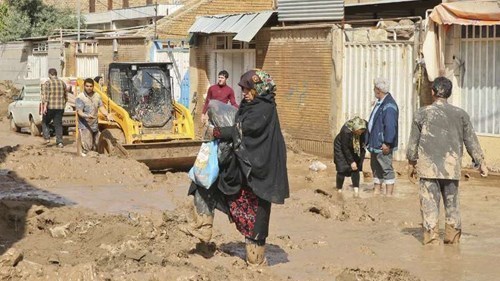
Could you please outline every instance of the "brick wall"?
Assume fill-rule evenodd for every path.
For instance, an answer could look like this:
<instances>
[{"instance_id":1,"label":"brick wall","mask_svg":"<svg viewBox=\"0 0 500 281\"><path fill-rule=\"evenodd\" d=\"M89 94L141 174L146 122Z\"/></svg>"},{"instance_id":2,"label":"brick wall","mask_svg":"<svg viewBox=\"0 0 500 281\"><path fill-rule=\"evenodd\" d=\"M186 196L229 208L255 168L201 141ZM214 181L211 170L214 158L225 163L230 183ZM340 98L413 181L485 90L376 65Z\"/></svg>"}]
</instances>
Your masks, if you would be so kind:
<instances>
[{"instance_id":1,"label":"brick wall","mask_svg":"<svg viewBox=\"0 0 500 281\"><path fill-rule=\"evenodd\" d=\"M49 5L54 5L60 8L67 8L73 10L76 14L76 9L78 0L68 0L64 1L56 0L43 0L43 2ZM95 3L95 12L103 12L108 11L108 0L93 0ZM129 7L134 7L143 6L147 5L148 0L128 0L129 4ZM89 13L89 9L91 0L80 0L81 13ZM119 9L123 8L123 0L113 0L113 9ZM172 4L174 0L157 0L157 4ZM152 2L155 3L155 1Z\"/></svg>"},{"instance_id":2,"label":"brick wall","mask_svg":"<svg viewBox=\"0 0 500 281\"><path fill-rule=\"evenodd\" d=\"M63 74L63 76L76 76L76 43L74 42L66 42L65 45L65 64Z\"/></svg>"},{"instance_id":3,"label":"brick wall","mask_svg":"<svg viewBox=\"0 0 500 281\"><path fill-rule=\"evenodd\" d=\"M192 91L196 93L196 107L194 117L195 125L197 133L201 135L199 118L201 115L204 102L204 94L207 92L209 84L208 75L209 63L211 47L208 43L208 36L200 36L198 39L199 44L196 46L190 49L190 66L192 67L191 78L190 80Z\"/></svg>"},{"instance_id":4,"label":"brick wall","mask_svg":"<svg viewBox=\"0 0 500 281\"><path fill-rule=\"evenodd\" d=\"M107 39L98 39L99 47L99 73L104 75L106 80L109 64L113 62L143 62L147 61L149 52L147 50L146 40L142 38L125 38L123 39L118 39L118 52L114 53L113 50L113 40Z\"/></svg>"},{"instance_id":5,"label":"brick wall","mask_svg":"<svg viewBox=\"0 0 500 281\"><path fill-rule=\"evenodd\" d=\"M332 93L332 49L330 28L326 28L294 30L271 30L267 28L258 33L256 44L257 52L257 66L267 71L274 78L278 88L276 99L282 128L294 138L304 150L321 154L330 155L332 151L332 132L336 132L335 115L336 102L332 102L332 96L339 97ZM342 104L339 98L337 103Z\"/></svg>"},{"instance_id":6,"label":"brick wall","mask_svg":"<svg viewBox=\"0 0 500 281\"><path fill-rule=\"evenodd\" d=\"M332 58L331 28L295 30L272 30L267 28L260 31L256 38L256 66L265 70L273 77L278 87L276 99L282 128L306 151L324 155L331 155L333 150L332 138L337 129L337 117L341 102L341 82L336 83L332 82L333 71ZM200 117L203 101L203 95L207 90L209 83L207 75L211 49L206 40L207 36L199 36L197 45L191 48L191 65L195 71L191 77L196 77L192 82L193 88L197 93L197 104L196 115ZM199 121L196 116L194 121Z\"/></svg>"}]
</instances>

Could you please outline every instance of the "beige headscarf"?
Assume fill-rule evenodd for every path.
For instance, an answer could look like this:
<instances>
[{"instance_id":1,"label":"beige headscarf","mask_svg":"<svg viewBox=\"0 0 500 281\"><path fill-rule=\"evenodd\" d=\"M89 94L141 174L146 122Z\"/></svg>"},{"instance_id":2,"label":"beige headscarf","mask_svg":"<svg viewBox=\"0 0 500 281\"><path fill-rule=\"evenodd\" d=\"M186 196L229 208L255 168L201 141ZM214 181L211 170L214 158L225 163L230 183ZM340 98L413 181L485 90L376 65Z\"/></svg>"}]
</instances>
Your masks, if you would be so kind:
<instances>
[{"instance_id":1,"label":"beige headscarf","mask_svg":"<svg viewBox=\"0 0 500 281\"><path fill-rule=\"evenodd\" d=\"M348 129L352 132L362 129L362 130L366 130L367 126L367 122L363 119L357 116L356 116L345 123ZM353 133L353 145L354 151L359 157L361 153L360 135L357 135Z\"/></svg>"}]
</instances>

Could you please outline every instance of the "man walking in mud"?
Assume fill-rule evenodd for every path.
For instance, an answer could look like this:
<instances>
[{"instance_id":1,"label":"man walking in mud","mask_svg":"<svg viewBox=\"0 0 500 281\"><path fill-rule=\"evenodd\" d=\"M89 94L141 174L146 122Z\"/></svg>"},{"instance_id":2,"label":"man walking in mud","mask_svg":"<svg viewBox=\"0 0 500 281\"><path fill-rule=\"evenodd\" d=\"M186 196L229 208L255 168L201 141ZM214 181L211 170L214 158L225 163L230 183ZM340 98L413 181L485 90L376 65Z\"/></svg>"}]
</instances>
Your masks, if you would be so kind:
<instances>
[{"instance_id":1,"label":"man walking in mud","mask_svg":"<svg viewBox=\"0 0 500 281\"><path fill-rule=\"evenodd\" d=\"M112 117L106 110L99 95L94 92L94 80L88 77L84 82L84 91L77 96L75 103L78 116L78 128L81 140L82 148L81 156L86 156L87 152L97 150L97 145L99 137L98 118L98 110L110 121L114 121Z\"/></svg>"},{"instance_id":2,"label":"man walking in mud","mask_svg":"<svg viewBox=\"0 0 500 281\"><path fill-rule=\"evenodd\" d=\"M445 229L444 244L459 244L461 233L461 222L458 189L463 151L463 143L475 163L480 165L480 171L483 176L487 176L487 170L481 148L468 115L465 111L448 103L447 100L452 92L452 82L444 77L437 77L433 83L432 92L433 104L419 109L416 113L413 120L407 153L411 175L418 171L420 178L420 187L419 194L424 233L423 244L439 244L439 204L442 196L445 210Z\"/></svg>"},{"instance_id":3,"label":"man walking in mud","mask_svg":"<svg viewBox=\"0 0 500 281\"><path fill-rule=\"evenodd\" d=\"M65 83L57 77L57 69L51 68L48 72L50 78L42 87L42 110L43 120L42 124L43 136L46 144L50 143L50 133L49 126L52 121L55 128L56 138L56 146L63 148L63 131L62 120L65 107L67 100L67 88Z\"/></svg>"}]
</instances>

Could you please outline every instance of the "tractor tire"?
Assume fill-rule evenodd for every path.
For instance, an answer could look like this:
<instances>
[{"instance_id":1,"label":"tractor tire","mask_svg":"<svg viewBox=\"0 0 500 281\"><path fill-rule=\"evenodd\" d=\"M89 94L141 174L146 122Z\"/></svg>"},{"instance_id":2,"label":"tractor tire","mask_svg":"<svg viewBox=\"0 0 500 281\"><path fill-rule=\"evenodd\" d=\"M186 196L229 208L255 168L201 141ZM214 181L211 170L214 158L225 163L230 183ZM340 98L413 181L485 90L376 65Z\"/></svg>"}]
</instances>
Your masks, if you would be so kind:
<instances>
[{"instance_id":1,"label":"tractor tire","mask_svg":"<svg viewBox=\"0 0 500 281\"><path fill-rule=\"evenodd\" d=\"M119 150L115 148L116 143L120 143L120 144L124 143L125 139L123 132L119 129L114 128L110 129L106 129L101 132L98 143L98 153L102 154L120 156L123 154Z\"/></svg>"},{"instance_id":2,"label":"tractor tire","mask_svg":"<svg viewBox=\"0 0 500 281\"><path fill-rule=\"evenodd\" d=\"M30 132L32 136L41 136L41 127L36 125L32 118L30 120Z\"/></svg>"},{"instance_id":3,"label":"tractor tire","mask_svg":"<svg viewBox=\"0 0 500 281\"><path fill-rule=\"evenodd\" d=\"M15 120L14 121L12 114L10 117L10 130L14 132L20 132L21 130L21 128L16 125Z\"/></svg>"}]
</instances>

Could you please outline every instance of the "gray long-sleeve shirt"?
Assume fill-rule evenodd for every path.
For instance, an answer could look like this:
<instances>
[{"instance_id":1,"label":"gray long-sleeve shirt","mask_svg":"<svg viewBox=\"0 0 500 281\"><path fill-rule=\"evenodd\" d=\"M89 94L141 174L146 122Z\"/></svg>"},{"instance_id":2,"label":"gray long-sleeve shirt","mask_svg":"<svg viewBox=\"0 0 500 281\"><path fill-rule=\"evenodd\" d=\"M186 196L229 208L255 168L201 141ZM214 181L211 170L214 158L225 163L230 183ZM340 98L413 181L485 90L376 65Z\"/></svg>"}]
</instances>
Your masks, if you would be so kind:
<instances>
[{"instance_id":1,"label":"gray long-sleeve shirt","mask_svg":"<svg viewBox=\"0 0 500 281\"><path fill-rule=\"evenodd\" d=\"M408 145L407 156L408 160L413 161L418 161L417 169L420 177L425 178L459 180L461 173L461 167L464 143L468 153L473 159L475 163L480 164L483 162L483 153L468 115L463 109L454 106L442 100L437 100L431 105L420 108L415 114L413 121Z\"/></svg>"}]
</instances>

